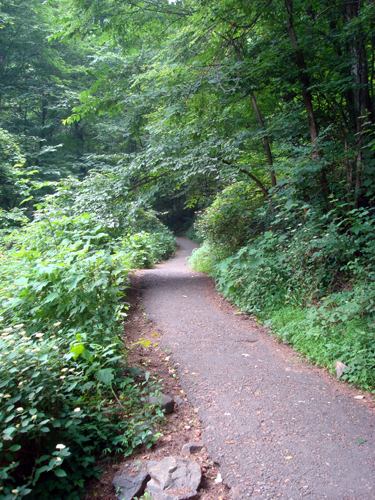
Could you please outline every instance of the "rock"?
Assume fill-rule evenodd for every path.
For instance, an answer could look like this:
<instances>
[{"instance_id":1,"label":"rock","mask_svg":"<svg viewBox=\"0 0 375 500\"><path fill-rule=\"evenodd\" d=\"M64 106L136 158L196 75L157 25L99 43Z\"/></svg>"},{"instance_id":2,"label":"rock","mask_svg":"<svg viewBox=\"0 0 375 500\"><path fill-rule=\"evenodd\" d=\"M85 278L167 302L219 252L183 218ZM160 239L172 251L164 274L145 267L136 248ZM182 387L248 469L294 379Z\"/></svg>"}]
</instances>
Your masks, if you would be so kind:
<instances>
[{"instance_id":1,"label":"rock","mask_svg":"<svg viewBox=\"0 0 375 500\"><path fill-rule=\"evenodd\" d=\"M147 466L147 471L148 471L152 468L157 465L158 462L156 461L147 461L146 468Z\"/></svg>"},{"instance_id":2,"label":"rock","mask_svg":"<svg viewBox=\"0 0 375 500\"><path fill-rule=\"evenodd\" d=\"M336 361L334 365L334 366L336 373L338 379L340 379L343 374L343 373L347 368L348 370L348 366L347 366L343 363L340 361Z\"/></svg>"},{"instance_id":3,"label":"rock","mask_svg":"<svg viewBox=\"0 0 375 500\"><path fill-rule=\"evenodd\" d=\"M144 493L146 485L150 478L149 473L145 471L141 471L134 476L128 473L116 474L113 480L113 485L115 489L118 500L131 500L135 497L142 495Z\"/></svg>"},{"instance_id":4,"label":"rock","mask_svg":"<svg viewBox=\"0 0 375 500\"><path fill-rule=\"evenodd\" d=\"M170 397L166 395L162 394L158 395L160 396L153 396L149 397L149 403L158 406L163 410L165 410L165 414L168 414L173 413L174 409L174 400Z\"/></svg>"},{"instance_id":5,"label":"rock","mask_svg":"<svg viewBox=\"0 0 375 500\"><path fill-rule=\"evenodd\" d=\"M198 490L202 476L200 467L196 462L180 457L167 457L162 460L155 466L150 468L149 471L151 478L147 485L146 492L150 492L152 500L194 500L198 498Z\"/></svg>"},{"instance_id":6,"label":"rock","mask_svg":"<svg viewBox=\"0 0 375 500\"><path fill-rule=\"evenodd\" d=\"M181 453L187 455L192 455L198 453L202 450L204 446L203 443L199 442L189 442L191 443L186 443L182 448Z\"/></svg>"},{"instance_id":7,"label":"rock","mask_svg":"<svg viewBox=\"0 0 375 500\"><path fill-rule=\"evenodd\" d=\"M175 397L174 400L177 405L181 406L185 404L186 403L185 400L179 397Z\"/></svg>"}]
</instances>

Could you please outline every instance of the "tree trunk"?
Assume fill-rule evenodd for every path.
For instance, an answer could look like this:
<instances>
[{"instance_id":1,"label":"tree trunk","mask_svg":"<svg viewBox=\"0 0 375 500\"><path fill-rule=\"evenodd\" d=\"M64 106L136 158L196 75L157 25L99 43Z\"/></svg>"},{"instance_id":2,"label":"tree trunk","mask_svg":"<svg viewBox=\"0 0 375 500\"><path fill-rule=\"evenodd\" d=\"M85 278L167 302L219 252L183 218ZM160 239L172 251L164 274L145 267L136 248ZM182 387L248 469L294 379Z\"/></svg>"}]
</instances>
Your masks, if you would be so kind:
<instances>
[{"instance_id":1,"label":"tree trunk","mask_svg":"<svg viewBox=\"0 0 375 500\"><path fill-rule=\"evenodd\" d=\"M275 187L277 182L276 180L276 176L273 167L273 159L271 149L270 149L268 136L264 136L263 140L263 144L267 155L269 165L271 169L271 179L272 187ZM261 114L258 107L255 96L253 92L252 91L250 95L251 97L252 103L259 122L261 128L265 130L265 125Z\"/></svg>"},{"instance_id":2,"label":"tree trunk","mask_svg":"<svg viewBox=\"0 0 375 500\"><path fill-rule=\"evenodd\" d=\"M364 170L362 149L365 145L369 127L369 122L374 125L375 121L374 108L370 93L370 87L372 90L373 66L373 53L372 58L371 81L369 86L368 71L368 61L365 44L365 35L361 24L357 22L360 14L361 1L346 4L344 8L344 21L346 25L355 20L356 22L352 29L353 31L352 36L348 35L348 52L351 58L351 73L353 81L352 99L354 111L357 155L356 160L355 191L354 195L355 207L358 208L360 202L363 170ZM374 35L371 36L371 45L373 51L374 49Z\"/></svg>"},{"instance_id":3,"label":"tree trunk","mask_svg":"<svg viewBox=\"0 0 375 500\"><path fill-rule=\"evenodd\" d=\"M375 123L374 110L370 94L368 75L368 64L365 43L365 37L361 25L359 24L354 27L355 32L351 41L351 45L348 50L351 56L351 71L354 85L353 90L353 97L356 119L356 129L358 141L360 141L363 135L368 128L368 122ZM347 3L345 10L346 22L350 22L359 18L360 10L360 2Z\"/></svg>"},{"instance_id":4,"label":"tree trunk","mask_svg":"<svg viewBox=\"0 0 375 500\"><path fill-rule=\"evenodd\" d=\"M310 87L310 81L304 56L300 46L293 22L293 0L285 0L285 5L288 13L287 22L287 26L289 34L295 49L297 64L299 71L299 79L302 86L302 94L308 118L310 138L313 149L312 155L314 159L319 160L322 156L322 152L317 148L318 128L315 116L312 100L312 95L309 89ZM320 181L321 189L326 205L328 211L330 207L329 198L329 190L325 167L322 167L320 173Z\"/></svg>"}]
</instances>

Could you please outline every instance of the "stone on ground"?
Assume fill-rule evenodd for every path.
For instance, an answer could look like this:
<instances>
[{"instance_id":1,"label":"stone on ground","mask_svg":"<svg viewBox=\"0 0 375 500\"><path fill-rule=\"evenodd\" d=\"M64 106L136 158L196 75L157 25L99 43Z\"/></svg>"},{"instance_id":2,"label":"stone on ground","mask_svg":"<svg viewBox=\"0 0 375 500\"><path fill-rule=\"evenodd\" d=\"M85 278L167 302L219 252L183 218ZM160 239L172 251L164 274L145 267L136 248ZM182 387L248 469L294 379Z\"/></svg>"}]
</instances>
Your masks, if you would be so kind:
<instances>
[{"instance_id":1,"label":"stone on ground","mask_svg":"<svg viewBox=\"0 0 375 500\"><path fill-rule=\"evenodd\" d=\"M147 484L146 492L150 492L152 500L195 500L198 496L198 490L201 480L201 471L200 467L196 462L180 457L167 457L162 460L156 465L148 470L152 479Z\"/></svg>"},{"instance_id":2,"label":"stone on ground","mask_svg":"<svg viewBox=\"0 0 375 500\"><path fill-rule=\"evenodd\" d=\"M334 365L336 373L338 379L340 379L343 374L344 371L348 369L348 366L344 364L344 363L340 361L336 361Z\"/></svg>"},{"instance_id":3,"label":"stone on ground","mask_svg":"<svg viewBox=\"0 0 375 500\"><path fill-rule=\"evenodd\" d=\"M174 397L174 400L177 405L182 406L186 403L185 400L177 396L178 397Z\"/></svg>"},{"instance_id":4,"label":"stone on ground","mask_svg":"<svg viewBox=\"0 0 375 500\"><path fill-rule=\"evenodd\" d=\"M189 442L191 443L186 443L182 448L181 453L184 455L192 455L200 452L203 448L203 443L199 442Z\"/></svg>"},{"instance_id":5,"label":"stone on ground","mask_svg":"<svg viewBox=\"0 0 375 500\"><path fill-rule=\"evenodd\" d=\"M162 394L158 395L160 396L151 396L149 399L149 403L158 406L163 410L165 410L165 413L168 414L173 413L174 409L174 400L170 397L166 395Z\"/></svg>"},{"instance_id":6,"label":"stone on ground","mask_svg":"<svg viewBox=\"0 0 375 500\"><path fill-rule=\"evenodd\" d=\"M113 480L113 485L115 489L118 500L132 500L134 497L142 495L145 490L146 485L149 479L150 479L150 475L145 471L141 471L134 476L130 474L124 472L121 474L116 474Z\"/></svg>"}]
</instances>

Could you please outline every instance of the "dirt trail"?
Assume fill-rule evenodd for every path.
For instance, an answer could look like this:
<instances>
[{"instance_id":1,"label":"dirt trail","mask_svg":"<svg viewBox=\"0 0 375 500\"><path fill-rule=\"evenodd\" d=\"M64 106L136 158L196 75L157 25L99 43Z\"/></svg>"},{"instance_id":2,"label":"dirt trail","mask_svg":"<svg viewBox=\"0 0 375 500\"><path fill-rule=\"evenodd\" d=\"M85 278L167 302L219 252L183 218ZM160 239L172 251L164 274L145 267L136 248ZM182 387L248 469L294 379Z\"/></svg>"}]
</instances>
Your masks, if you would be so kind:
<instances>
[{"instance_id":1,"label":"dirt trail","mask_svg":"<svg viewBox=\"0 0 375 500\"><path fill-rule=\"evenodd\" d=\"M182 387L198 413L203 425L203 440L212 458L219 463L224 482L230 486L232 499L268 499L279 498L293 500L306 497L310 499L375 499L374 450L374 409L368 406L369 398L361 400L354 399L358 391L338 382L330 374L305 362L288 346L276 344L265 330L241 316L234 314L236 310L217 297L212 280L203 274L190 269L186 258L197 244L179 237L178 243L182 249L175 257L166 263L146 272L142 279L143 303L150 318L163 334L163 347L171 349L173 361L179 364L179 373ZM366 440L361 444L356 444L357 439Z\"/></svg>"}]
</instances>

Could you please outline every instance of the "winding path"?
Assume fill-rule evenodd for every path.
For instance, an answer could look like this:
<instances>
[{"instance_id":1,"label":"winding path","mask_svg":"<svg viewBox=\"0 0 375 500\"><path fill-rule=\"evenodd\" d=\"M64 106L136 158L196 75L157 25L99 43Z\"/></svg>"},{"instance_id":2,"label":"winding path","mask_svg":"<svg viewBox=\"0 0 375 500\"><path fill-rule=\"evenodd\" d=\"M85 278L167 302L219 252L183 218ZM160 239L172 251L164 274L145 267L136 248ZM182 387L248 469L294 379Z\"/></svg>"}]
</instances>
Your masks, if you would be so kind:
<instances>
[{"instance_id":1,"label":"winding path","mask_svg":"<svg viewBox=\"0 0 375 500\"><path fill-rule=\"evenodd\" d=\"M230 486L232 499L282 499L295 500L300 498L340 500L347 499L375 499L374 434L375 411L362 400L353 398L359 393L334 379L330 374L303 361L290 347L275 343L267 332L242 316L234 314L235 310L217 296L211 278L190 269L186 258L197 244L179 237L180 250L175 257L166 263L146 272L142 280L144 305L149 316L163 334L163 347L171 349L173 361L179 364L179 373L182 387L198 413L203 425L203 440L211 457L219 463L224 482ZM361 444L356 443L357 439L366 440Z\"/></svg>"}]
</instances>

